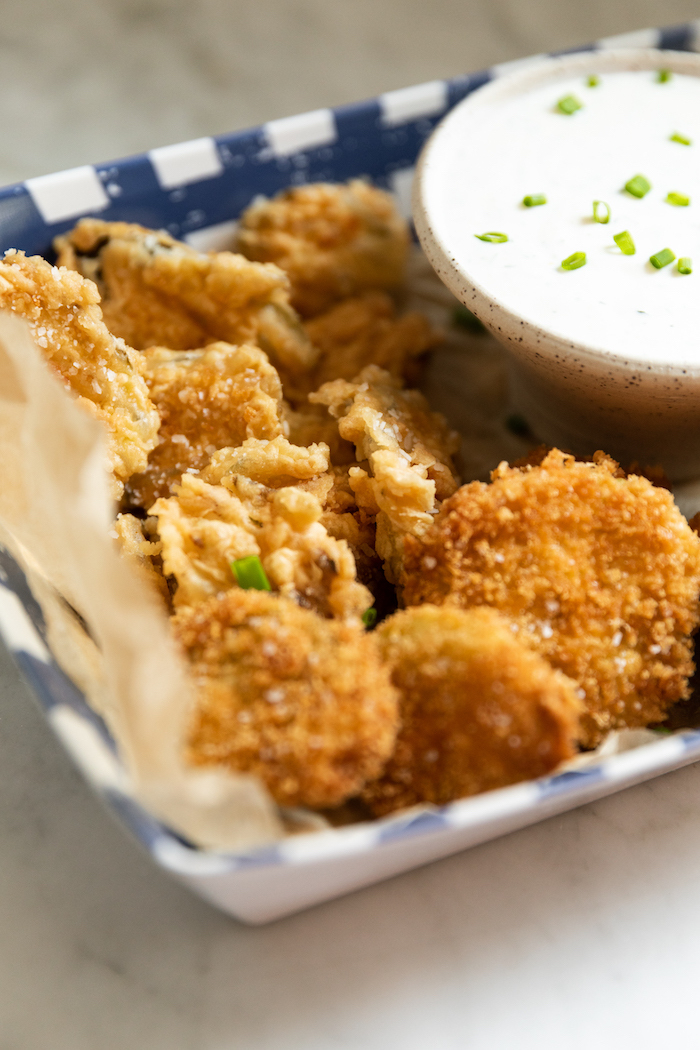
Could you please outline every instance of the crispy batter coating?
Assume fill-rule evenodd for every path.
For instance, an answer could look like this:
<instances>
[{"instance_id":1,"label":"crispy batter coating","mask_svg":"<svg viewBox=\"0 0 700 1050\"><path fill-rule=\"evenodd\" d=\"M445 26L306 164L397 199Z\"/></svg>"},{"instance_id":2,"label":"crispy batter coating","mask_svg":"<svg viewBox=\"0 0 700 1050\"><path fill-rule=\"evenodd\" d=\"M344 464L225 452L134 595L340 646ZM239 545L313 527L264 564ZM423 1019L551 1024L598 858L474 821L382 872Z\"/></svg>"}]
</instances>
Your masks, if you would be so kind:
<instances>
[{"instance_id":1,"label":"crispy batter coating","mask_svg":"<svg viewBox=\"0 0 700 1050\"><path fill-rule=\"evenodd\" d=\"M295 445L281 435L271 440L251 438L241 443L239 447L223 448L212 455L210 462L201 475L207 482L235 489L235 475L243 475L252 480L273 488L278 488L309 480L325 473L329 466L329 449L324 443L301 446Z\"/></svg>"},{"instance_id":2,"label":"crispy batter coating","mask_svg":"<svg viewBox=\"0 0 700 1050\"><path fill-rule=\"evenodd\" d=\"M322 442L329 446L331 461L334 465L356 464L354 445L340 437L337 421L330 416L324 406L311 404L308 401L293 408L287 402L283 403L283 416L286 428L288 428L290 440L298 446Z\"/></svg>"},{"instance_id":3,"label":"crispy batter coating","mask_svg":"<svg viewBox=\"0 0 700 1050\"><path fill-rule=\"evenodd\" d=\"M377 519L377 550L385 562L387 577L394 582L398 579L403 553L403 537L410 534L418 535L430 525L436 512L436 501L445 499L455 491L458 481L451 457L458 447L458 436L449 429L443 417L430 411L425 399L417 390L403 390L401 380L372 365L364 369L352 383L342 380L327 383L308 399L315 404L325 404L333 417L339 419L339 435L355 444L358 462L367 462L367 470L357 467L350 469L350 480L360 506Z\"/></svg>"},{"instance_id":4,"label":"crispy batter coating","mask_svg":"<svg viewBox=\"0 0 700 1050\"><path fill-rule=\"evenodd\" d=\"M192 350L218 340L233 344L253 343L268 353L273 363L293 372L306 370L314 365L317 356L288 300L288 278L278 267L253 262L230 252L200 253L162 232L127 223L108 223L96 218L83 218L69 234L55 239L60 264L77 270L98 284L105 321L110 330L140 351L155 345L177 350Z\"/></svg>"},{"instance_id":5,"label":"crispy batter coating","mask_svg":"<svg viewBox=\"0 0 700 1050\"><path fill-rule=\"evenodd\" d=\"M432 328L427 318L416 310L398 317L392 300L386 293L371 291L353 298L346 299L307 323L306 330L313 344L320 349L320 357L313 374L313 390L325 383L339 378L351 380L370 364L378 366L396 376L403 376L409 363L439 343L441 335Z\"/></svg>"},{"instance_id":6,"label":"crispy batter coating","mask_svg":"<svg viewBox=\"0 0 700 1050\"><path fill-rule=\"evenodd\" d=\"M298 486L268 487L239 474L227 475L225 486L209 484L201 478L185 474L175 496L157 501L151 512L157 517L165 574L174 576L178 584L174 597L175 606L195 604L237 586L231 568L231 562L250 555L259 555L272 588L301 605L327 617L357 621L372 604L372 594L356 579L355 559L347 543L330 535L320 520L323 511L318 497Z\"/></svg>"},{"instance_id":7,"label":"crispy batter coating","mask_svg":"<svg viewBox=\"0 0 700 1050\"><path fill-rule=\"evenodd\" d=\"M425 605L396 613L376 630L382 654L392 670L392 683L398 688L401 725L394 752L380 778L368 784L362 795L376 817L423 801L440 805L462 797L544 775L574 754L581 704L574 683L517 640L507 620L490 608L463 609Z\"/></svg>"},{"instance_id":8,"label":"crispy batter coating","mask_svg":"<svg viewBox=\"0 0 700 1050\"><path fill-rule=\"evenodd\" d=\"M257 199L242 215L236 247L249 259L275 263L289 275L292 287L291 302L304 317L312 317L339 300L368 289L391 289L400 284L403 278L409 249L408 228L390 195L360 180L353 180L346 184L315 183L285 190L272 199Z\"/></svg>"},{"instance_id":9,"label":"crispy batter coating","mask_svg":"<svg viewBox=\"0 0 700 1050\"><path fill-rule=\"evenodd\" d=\"M596 462L582 463L554 448L539 465L513 469L502 463L493 474L491 485L475 482L463 487L445 503L434 525L422 537L406 539L403 597L407 606L425 602L461 606L490 605L511 618L519 627L519 637L580 685L587 712L582 721L582 743L594 747L609 729L644 726L662 719L672 703L688 695L687 680L693 669L690 635L699 623L700 540L688 526L667 491L638 476L617 477L617 464L601 453Z\"/></svg>"},{"instance_id":10,"label":"crispy batter coating","mask_svg":"<svg viewBox=\"0 0 700 1050\"><path fill-rule=\"evenodd\" d=\"M391 752L397 729L397 695L390 683L388 669L381 663L375 638L350 625L324 620L291 602L259 592L237 590L189 609L180 610L173 620L174 631L190 661L198 692L198 703L188 747L188 760L197 765L224 764L236 771L258 775L279 804L291 806L332 807L358 792L366 780L377 775Z\"/></svg>"},{"instance_id":11,"label":"crispy batter coating","mask_svg":"<svg viewBox=\"0 0 700 1050\"><path fill-rule=\"evenodd\" d=\"M170 598L167 582L154 563L154 559L159 561L162 547L159 541L151 541L144 533L145 522L130 514L119 514L114 522L113 531L121 554L130 560L143 580L151 587L169 604Z\"/></svg>"},{"instance_id":12,"label":"crispy batter coating","mask_svg":"<svg viewBox=\"0 0 700 1050\"><path fill-rule=\"evenodd\" d=\"M120 496L125 481L134 473L144 469L149 451L155 446L159 420L140 370L140 357L120 339L115 339L103 322L97 290L92 282L69 270L53 267L38 256L28 258L22 253L11 249L0 263L0 308L11 310L28 322L36 344L52 367L86 410L106 424L109 432L108 451L110 468L115 476L114 495Z\"/></svg>"},{"instance_id":13,"label":"crispy batter coating","mask_svg":"<svg viewBox=\"0 0 700 1050\"><path fill-rule=\"evenodd\" d=\"M170 495L184 472L201 470L217 449L239 445L248 438L271 439L282 433L281 408L282 391L278 375L262 351L252 346L234 346L219 341L197 350L175 351L160 347L152 347L144 353L144 373L151 397L161 417L158 445L150 454L146 470L130 479L125 499L131 505L148 509L157 498Z\"/></svg>"}]
</instances>

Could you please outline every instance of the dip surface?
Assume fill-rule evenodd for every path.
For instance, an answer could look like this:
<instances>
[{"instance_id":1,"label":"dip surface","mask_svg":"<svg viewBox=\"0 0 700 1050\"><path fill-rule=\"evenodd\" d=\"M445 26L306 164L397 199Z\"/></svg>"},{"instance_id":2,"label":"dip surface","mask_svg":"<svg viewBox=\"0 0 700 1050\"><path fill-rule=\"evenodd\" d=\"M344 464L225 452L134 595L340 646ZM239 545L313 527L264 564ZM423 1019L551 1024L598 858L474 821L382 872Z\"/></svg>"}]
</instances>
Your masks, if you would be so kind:
<instances>
[{"instance_id":1,"label":"dip surface","mask_svg":"<svg viewBox=\"0 0 700 1050\"><path fill-rule=\"evenodd\" d=\"M515 315L572 343L650 363L700 366L698 307L700 272L700 78L680 73L661 83L655 70L599 73L599 86L587 87L586 75L549 80L504 96L498 93L486 104L454 111L432 143L424 175L423 200L429 204L432 230L471 282ZM694 273L679 275L676 262L656 271L648 258L665 248L694 260ZM653 187L642 200L630 196L623 187L636 174L642 174ZM628 230L636 246L636 255L623 255L612 236ZM586 252L587 265L572 271L562 271L560 262L576 252ZM594 199L608 203L611 220L605 225L592 220ZM570 116L557 111L557 101L573 94L583 106ZM508 243L484 243L474 236L489 230L507 233ZM691 197L690 206L678 207L665 202L669 191ZM545 193L547 204L528 208L521 205L524 196ZM692 140L690 147L669 139L675 131Z\"/></svg>"}]
</instances>

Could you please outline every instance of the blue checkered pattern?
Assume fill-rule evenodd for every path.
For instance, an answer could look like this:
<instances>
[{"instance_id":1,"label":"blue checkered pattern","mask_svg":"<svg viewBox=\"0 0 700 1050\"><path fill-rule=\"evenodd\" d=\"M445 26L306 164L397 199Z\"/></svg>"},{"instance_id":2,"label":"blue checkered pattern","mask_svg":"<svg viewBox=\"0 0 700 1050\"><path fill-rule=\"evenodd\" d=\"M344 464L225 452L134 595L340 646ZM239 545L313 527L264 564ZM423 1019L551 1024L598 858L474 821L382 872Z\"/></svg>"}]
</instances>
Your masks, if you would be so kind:
<instances>
[{"instance_id":1,"label":"blue checkered pattern","mask_svg":"<svg viewBox=\"0 0 700 1050\"><path fill-rule=\"evenodd\" d=\"M446 81L436 81L392 92L366 102L284 118L250 130L154 149L149 153L106 164L86 166L33 179L0 190L0 245L50 257L53 237L70 228L81 215L92 215L164 229L197 245L197 233L218 226L225 235L235 219L257 194L272 195L286 186L314 181L339 181L363 176L393 191L405 205L409 196L412 171L423 143L444 114L476 88L522 65L518 61ZM90 782L103 794L125 824L163 866L179 874L203 876L274 865L310 863L448 829L487 826L524 810L530 814L526 823L564 808L573 808L595 796L603 783L625 785L700 759L700 731L688 731L602 761L598 765L511 787L448 805L366 824L291 838L280 844L242 854L214 855L199 851L163 826L129 797L112 738L104 724L49 652L43 615L14 559L0 547L0 632L56 731ZM659 30L645 30L597 42L571 51L647 46L676 50L698 50L700 21Z\"/></svg>"}]
</instances>

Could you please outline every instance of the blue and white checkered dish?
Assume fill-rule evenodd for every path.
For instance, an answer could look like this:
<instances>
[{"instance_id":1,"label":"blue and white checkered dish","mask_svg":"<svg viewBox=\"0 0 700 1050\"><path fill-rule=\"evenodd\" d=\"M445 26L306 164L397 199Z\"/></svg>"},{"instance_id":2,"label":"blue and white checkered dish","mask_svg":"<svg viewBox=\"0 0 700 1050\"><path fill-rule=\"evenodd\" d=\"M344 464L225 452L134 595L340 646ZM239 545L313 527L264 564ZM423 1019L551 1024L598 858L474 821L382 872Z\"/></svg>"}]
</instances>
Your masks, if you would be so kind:
<instances>
[{"instance_id":1,"label":"blue and white checkered dish","mask_svg":"<svg viewBox=\"0 0 700 1050\"><path fill-rule=\"evenodd\" d=\"M596 765L492 792L436 809L293 837L271 847L234 855L199 852L167 829L128 796L124 773L107 727L54 660L48 646L43 615L14 559L0 548L0 632L63 743L85 775L158 862L222 908L250 922L265 921L410 868L700 759L700 731L690 730L604 760ZM50 257L52 240L86 214L162 228L195 246L227 242L239 213L259 194L270 195L289 185L365 176L394 192L407 214L413 169L422 144L445 113L476 88L501 75L548 56L537 56L450 80L435 81L395 91L358 104L280 119L250 130L163 147L124 160L45 175L0 190L0 249L14 248ZM636 47L682 50L700 50L700 21L659 30L643 30L570 50Z\"/></svg>"}]
</instances>

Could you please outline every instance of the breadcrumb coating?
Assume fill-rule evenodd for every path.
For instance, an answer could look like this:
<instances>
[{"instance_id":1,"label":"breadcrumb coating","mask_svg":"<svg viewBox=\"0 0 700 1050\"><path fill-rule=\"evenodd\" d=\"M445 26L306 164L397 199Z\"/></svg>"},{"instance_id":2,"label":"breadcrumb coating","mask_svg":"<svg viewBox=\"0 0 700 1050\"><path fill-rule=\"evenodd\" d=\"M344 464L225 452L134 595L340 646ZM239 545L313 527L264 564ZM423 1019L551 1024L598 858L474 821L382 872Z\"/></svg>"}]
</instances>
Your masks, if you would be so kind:
<instances>
[{"instance_id":1,"label":"breadcrumb coating","mask_svg":"<svg viewBox=\"0 0 700 1050\"><path fill-rule=\"evenodd\" d=\"M463 607L489 605L514 620L519 638L578 683L587 710L582 721L582 743L592 748L612 729L641 727L663 719L671 704L688 696L688 678L693 670L691 635L699 623L700 542L678 510L669 492L638 476L619 477L617 464L602 453L586 464L554 448L538 465L512 469L504 462L493 472L491 485L476 482L463 486L443 507L433 526L423 536L406 539L403 595L406 606L425 602Z\"/></svg>"},{"instance_id":2,"label":"breadcrumb coating","mask_svg":"<svg viewBox=\"0 0 700 1050\"><path fill-rule=\"evenodd\" d=\"M238 590L177 613L173 620L174 632L189 660L199 696L188 747L188 761L199 766L223 764L236 771L258 775L279 805L330 808L357 794L367 779L377 776L393 747L397 726L397 697L373 637L351 625L325 620L287 600L254 591Z\"/></svg>"},{"instance_id":3,"label":"breadcrumb coating","mask_svg":"<svg viewBox=\"0 0 700 1050\"><path fill-rule=\"evenodd\" d=\"M266 352L274 364L294 372L312 368L317 356L288 300L289 279L277 266L258 264L232 252L200 253L162 231L155 231L133 224L86 218L67 234L54 240L60 264L76 269L96 283L101 294L104 317L109 329L140 351L152 346L165 346L173 350L192 350L216 340L236 345L254 343Z\"/></svg>"},{"instance_id":4,"label":"breadcrumb coating","mask_svg":"<svg viewBox=\"0 0 700 1050\"><path fill-rule=\"evenodd\" d=\"M375 631L383 658L391 669L391 678L400 695L399 710L401 724L394 751L380 778L366 785L362 797L376 817L422 802L438 804L547 774L561 762L573 756L581 706L574 683L517 640L506 619L487 607L464 610L427 604L396 613Z\"/></svg>"},{"instance_id":5,"label":"breadcrumb coating","mask_svg":"<svg viewBox=\"0 0 700 1050\"><path fill-rule=\"evenodd\" d=\"M371 364L352 381L338 380L326 384L308 398L313 404L325 404L333 417L338 418L340 436L355 444L358 461L368 466L350 468L350 482L360 505L377 519L377 550L383 559L388 579L395 582L400 575L404 536L421 533L431 524L439 502L457 489L458 480L451 456L458 448L458 435L449 429L443 416L431 412L425 399L417 390L403 390L401 380Z\"/></svg>"},{"instance_id":6,"label":"breadcrumb coating","mask_svg":"<svg viewBox=\"0 0 700 1050\"><path fill-rule=\"evenodd\" d=\"M35 342L52 368L77 397L80 405L107 425L109 466L114 475L113 495L120 496L125 482L132 474L145 468L148 454L156 444L159 419L142 375L140 356L109 332L103 321L96 286L73 271L49 265L41 256L28 257L22 252L9 250L0 263L0 308L9 310L27 320Z\"/></svg>"},{"instance_id":7,"label":"breadcrumb coating","mask_svg":"<svg viewBox=\"0 0 700 1050\"><path fill-rule=\"evenodd\" d=\"M273 590L322 616L357 621L372 604L372 594L356 579L355 559L346 541L333 538L321 523L322 507L317 497L297 485L271 489L238 473L227 477L227 487L209 484L201 478L185 474L175 496L157 501L151 512L157 517L165 575L172 575L178 583L173 602L178 606L194 604L237 587L230 563L253 554L259 556Z\"/></svg>"},{"instance_id":8,"label":"breadcrumb coating","mask_svg":"<svg viewBox=\"0 0 700 1050\"><path fill-rule=\"evenodd\" d=\"M369 289L392 289L400 284L404 276L410 241L406 221L399 215L392 196L360 180L352 180L345 184L316 183L287 189L270 200L257 199L242 215L237 237L237 247L248 259L276 264L290 276L292 305L305 317L314 317L339 300Z\"/></svg>"},{"instance_id":9,"label":"breadcrumb coating","mask_svg":"<svg viewBox=\"0 0 700 1050\"><path fill-rule=\"evenodd\" d=\"M225 447L239 445L248 438L269 439L282 434L281 408L282 392L278 374L260 349L249 346L234 346L219 341L201 349L186 351L175 351L160 347L152 347L143 354L145 379L161 419L157 447L150 453L146 471L131 478L126 491L126 503L148 509L158 497L169 496L185 471L196 472L206 465L214 452Z\"/></svg>"}]
</instances>

